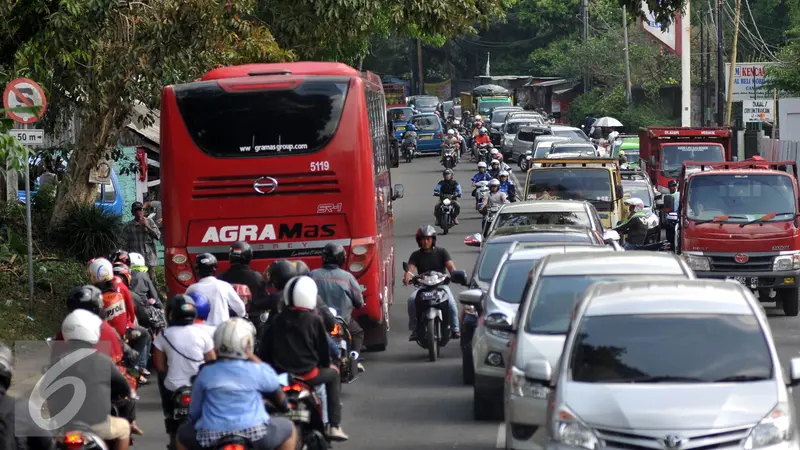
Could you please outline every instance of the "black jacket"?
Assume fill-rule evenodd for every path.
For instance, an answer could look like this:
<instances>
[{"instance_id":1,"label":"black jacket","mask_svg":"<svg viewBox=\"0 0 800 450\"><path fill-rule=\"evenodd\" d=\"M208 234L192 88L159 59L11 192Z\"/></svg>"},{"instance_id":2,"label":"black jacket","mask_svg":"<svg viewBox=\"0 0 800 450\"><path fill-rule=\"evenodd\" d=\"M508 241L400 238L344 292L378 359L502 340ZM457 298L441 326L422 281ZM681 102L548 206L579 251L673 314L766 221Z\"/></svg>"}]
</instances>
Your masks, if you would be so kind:
<instances>
[{"instance_id":1,"label":"black jacket","mask_svg":"<svg viewBox=\"0 0 800 450\"><path fill-rule=\"evenodd\" d=\"M47 437L43 435L46 431L35 425L30 417L27 413L27 407L22 410L16 402L15 398L8 394L5 388L0 387L0 449L17 450L49 450L54 448L54 442L52 437ZM18 416L16 411L20 411L23 413ZM27 401L23 404L27 406Z\"/></svg>"},{"instance_id":2,"label":"black jacket","mask_svg":"<svg viewBox=\"0 0 800 450\"><path fill-rule=\"evenodd\" d=\"M146 300L151 298L156 300L155 307L162 308L161 298L159 293L155 287L148 273L141 272L134 270L129 273L131 273L131 280L129 289L132 293L136 293L141 297Z\"/></svg>"},{"instance_id":3,"label":"black jacket","mask_svg":"<svg viewBox=\"0 0 800 450\"><path fill-rule=\"evenodd\" d=\"M262 275L253 270L249 266L242 264L234 264L225 272L219 275L218 279L225 281L231 284L240 284L248 286L252 296L251 304L256 304L266 296L266 287ZM254 313L251 305L249 309L251 315Z\"/></svg>"},{"instance_id":4,"label":"black jacket","mask_svg":"<svg viewBox=\"0 0 800 450\"><path fill-rule=\"evenodd\" d=\"M282 291L279 291L267 294L266 298L258 305L253 305L250 311L253 311L253 308L258 308L258 314L251 312L251 317L257 317L261 311L271 311L272 313L271 317L276 317L278 313L284 310L284 304L282 300ZM327 331L329 332L333 330L336 323L336 319L329 310L327 305L319 295L317 298L317 307L316 311L322 318Z\"/></svg>"},{"instance_id":5,"label":"black jacket","mask_svg":"<svg viewBox=\"0 0 800 450\"><path fill-rule=\"evenodd\" d=\"M301 375L307 374L316 368L327 368L331 363L327 338L327 331L321 317L313 311L293 309L287 309L278 314L268 325L260 343L261 358L272 366L280 373L287 372L292 374Z\"/></svg>"}]
</instances>

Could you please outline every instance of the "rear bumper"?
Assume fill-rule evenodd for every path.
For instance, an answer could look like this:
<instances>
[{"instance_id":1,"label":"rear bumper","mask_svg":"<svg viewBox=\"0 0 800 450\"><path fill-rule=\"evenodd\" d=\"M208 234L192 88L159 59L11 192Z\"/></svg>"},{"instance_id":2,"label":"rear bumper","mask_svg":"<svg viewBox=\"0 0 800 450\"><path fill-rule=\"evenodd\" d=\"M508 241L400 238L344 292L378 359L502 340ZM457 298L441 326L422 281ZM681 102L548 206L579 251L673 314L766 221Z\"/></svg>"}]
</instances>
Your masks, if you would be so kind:
<instances>
[{"instance_id":1,"label":"rear bumper","mask_svg":"<svg viewBox=\"0 0 800 450\"><path fill-rule=\"evenodd\" d=\"M754 271L750 272L734 271L695 271L697 278L720 279L733 278L737 277L747 279L758 278L757 288L771 288L780 289L797 287L800 282L800 270L793 270L791 271Z\"/></svg>"},{"instance_id":2,"label":"rear bumper","mask_svg":"<svg viewBox=\"0 0 800 450\"><path fill-rule=\"evenodd\" d=\"M442 141L437 139L429 140L421 140L417 139L417 151L425 153L432 152L440 152L442 148Z\"/></svg>"}]
</instances>

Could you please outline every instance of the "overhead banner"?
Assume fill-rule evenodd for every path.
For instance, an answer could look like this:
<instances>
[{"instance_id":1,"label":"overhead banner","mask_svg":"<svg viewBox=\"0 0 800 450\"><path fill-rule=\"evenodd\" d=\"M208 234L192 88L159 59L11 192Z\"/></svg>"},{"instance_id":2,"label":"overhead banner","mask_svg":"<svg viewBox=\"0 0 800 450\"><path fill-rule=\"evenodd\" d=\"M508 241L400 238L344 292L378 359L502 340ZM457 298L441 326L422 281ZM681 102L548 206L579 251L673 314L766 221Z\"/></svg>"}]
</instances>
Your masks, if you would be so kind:
<instances>
[{"instance_id":1,"label":"overhead banner","mask_svg":"<svg viewBox=\"0 0 800 450\"><path fill-rule=\"evenodd\" d=\"M647 5L646 1L641 1L641 9L644 17L640 22L642 29L658 41L670 51L680 56L681 52L681 46L677 30L681 29L682 23L680 15L676 15L673 22L664 30L661 29L661 24L655 20L655 17Z\"/></svg>"},{"instance_id":2,"label":"overhead banner","mask_svg":"<svg viewBox=\"0 0 800 450\"><path fill-rule=\"evenodd\" d=\"M437 97L443 101L451 98L451 80L449 79L444 81L436 83L424 83L424 89L427 95L432 95Z\"/></svg>"},{"instance_id":3,"label":"overhead banner","mask_svg":"<svg viewBox=\"0 0 800 450\"><path fill-rule=\"evenodd\" d=\"M768 99L772 99L772 90L764 88L770 67L776 63L737 63L734 70L733 101L736 102L747 100ZM726 96L730 77L730 63L725 63L725 82L724 84Z\"/></svg>"}]
</instances>

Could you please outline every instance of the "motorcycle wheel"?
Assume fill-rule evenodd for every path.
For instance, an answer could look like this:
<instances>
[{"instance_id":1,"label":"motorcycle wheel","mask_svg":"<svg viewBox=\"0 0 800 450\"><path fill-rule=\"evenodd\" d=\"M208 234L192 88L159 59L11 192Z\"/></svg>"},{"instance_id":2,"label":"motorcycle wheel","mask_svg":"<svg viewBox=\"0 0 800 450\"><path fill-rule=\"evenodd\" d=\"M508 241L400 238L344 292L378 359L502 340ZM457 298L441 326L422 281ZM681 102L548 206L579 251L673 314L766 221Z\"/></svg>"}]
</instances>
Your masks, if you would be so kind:
<instances>
[{"instance_id":1,"label":"motorcycle wheel","mask_svg":"<svg viewBox=\"0 0 800 450\"><path fill-rule=\"evenodd\" d=\"M443 235L447 235L449 231L450 225L450 215L451 214L447 213L442 216L441 222L442 221L441 227L443 231Z\"/></svg>"},{"instance_id":2,"label":"motorcycle wheel","mask_svg":"<svg viewBox=\"0 0 800 450\"><path fill-rule=\"evenodd\" d=\"M409 163L411 162L413 158L411 153L410 152L406 152L405 157L406 162Z\"/></svg>"},{"instance_id":3,"label":"motorcycle wheel","mask_svg":"<svg viewBox=\"0 0 800 450\"><path fill-rule=\"evenodd\" d=\"M301 450L327 450L329 447L326 439L324 435L318 431L314 430L302 437L302 439L298 439L298 448Z\"/></svg>"},{"instance_id":4,"label":"motorcycle wheel","mask_svg":"<svg viewBox=\"0 0 800 450\"><path fill-rule=\"evenodd\" d=\"M429 360L432 362L436 362L439 355L438 340L439 331L438 328L439 322L435 319L429 319L427 327L427 345L429 356Z\"/></svg>"}]
</instances>

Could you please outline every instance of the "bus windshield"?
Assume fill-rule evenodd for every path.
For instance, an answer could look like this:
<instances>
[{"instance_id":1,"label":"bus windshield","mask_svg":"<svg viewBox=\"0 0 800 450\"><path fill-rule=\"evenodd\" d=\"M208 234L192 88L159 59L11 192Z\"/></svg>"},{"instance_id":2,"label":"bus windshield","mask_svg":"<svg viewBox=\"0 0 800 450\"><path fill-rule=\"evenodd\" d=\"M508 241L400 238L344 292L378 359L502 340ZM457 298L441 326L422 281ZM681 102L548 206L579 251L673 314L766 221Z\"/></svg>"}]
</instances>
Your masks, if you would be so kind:
<instances>
[{"instance_id":1,"label":"bus windshield","mask_svg":"<svg viewBox=\"0 0 800 450\"><path fill-rule=\"evenodd\" d=\"M583 168L577 169L559 168L557 169L534 169L529 174L529 182L527 193L527 200L543 199L556 200L587 200L593 203L598 210L609 211L612 198L612 192L611 171L601 168Z\"/></svg>"},{"instance_id":2,"label":"bus windshield","mask_svg":"<svg viewBox=\"0 0 800 450\"><path fill-rule=\"evenodd\" d=\"M662 146L662 159L661 163L664 176L673 178L679 176L683 162L688 161L711 162L724 162L724 156L723 148L720 144L700 145L690 145L670 144Z\"/></svg>"},{"instance_id":3,"label":"bus windshield","mask_svg":"<svg viewBox=\"0 0 800 450\"><path fill-rule=\"evenodd\" d=\"M698 176L691 179L687 191L687 219L698 221L709 220L722 216L727 216L726 222L748 222L760 219L774 221L786 221L794 219L797 201L795 197L793 184L790 177L785 175L732 175L721 174ZM775 217L768 217L775 212Z\"/></svg>"}]
</instances>

